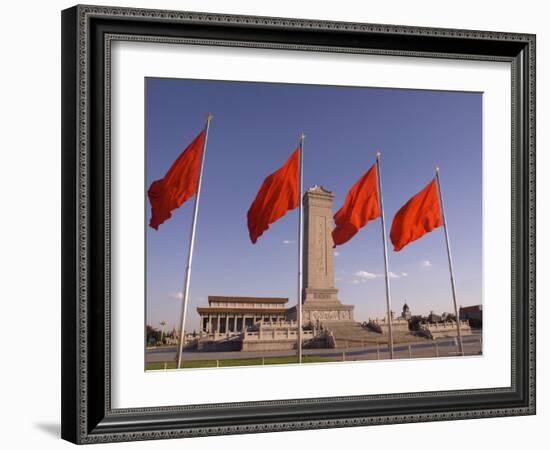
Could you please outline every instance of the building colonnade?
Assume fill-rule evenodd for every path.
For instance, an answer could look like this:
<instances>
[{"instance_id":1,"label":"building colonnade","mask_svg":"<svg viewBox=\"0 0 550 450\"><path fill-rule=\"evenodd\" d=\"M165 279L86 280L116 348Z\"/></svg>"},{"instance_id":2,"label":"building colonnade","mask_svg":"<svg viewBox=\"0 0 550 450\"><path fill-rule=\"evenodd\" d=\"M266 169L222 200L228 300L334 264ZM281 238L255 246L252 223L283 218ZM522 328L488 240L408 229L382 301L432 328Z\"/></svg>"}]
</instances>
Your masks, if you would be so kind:
<instances>
[{"instance_id":1,"label":"building colonnade","mask_svg":"<svg viewBox=\"0 0 550 450\"><path fill-rule=\"evenodd\" d=\"M284 315L276 314L240 314L236 313L232 314L217 313L213 314L200 314L200 330L201 334L222 333L239 333L244 331L249 327L259 322L268 324L269 323L278 323L285 320Z\"/></svg>"}]
</instances>

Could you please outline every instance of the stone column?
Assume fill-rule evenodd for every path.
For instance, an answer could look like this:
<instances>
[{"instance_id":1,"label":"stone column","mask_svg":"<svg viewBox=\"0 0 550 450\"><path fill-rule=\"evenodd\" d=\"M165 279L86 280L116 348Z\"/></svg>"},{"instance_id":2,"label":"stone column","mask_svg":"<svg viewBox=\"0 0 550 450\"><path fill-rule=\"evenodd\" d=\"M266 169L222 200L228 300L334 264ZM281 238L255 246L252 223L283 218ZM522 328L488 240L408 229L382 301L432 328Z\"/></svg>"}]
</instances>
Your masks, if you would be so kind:
<instances>
[{"instance_id":1,"label":"stone column","mask_svg":"<svg viewBox=\"0 0 550 450\"><path fill-rule=\"evenodd\" d=\"M317 318L326 321L342 319L340 311L350 311L351 318L354 305L343 305L337 297L338 291L335 287L334 280L334 258L332 234L333 226L333 194L319 186L314 186L306 191L303 198L304 212L303 266L302 321L305 324L312 322Z\"/></svg>"},{"instance_id":2,"label":"stone column","mask_svg":"<svg viewBox=\"0 0 550 450\"><path fill-rule=\"evenodd\" d=\"M226 335L229 331L228 327L229 323L229 317L227 313L226 312L225 319L225 328L224 330Z\"/></svg>"},{"instance_id":3,"label":"stone column","mask_svg":"<svg viewBox=\"0 0 550 450\"><path fill-rule=\"evenodd\" d=\"M334 275L332 231L333 215L332 207L334 195L321 187L316 186L307 190L304 196L304 239L303 246L304 260L303 267L304 287L307 296L308 289L323 290L334 290Z\"/></svg>"}]
</instances>

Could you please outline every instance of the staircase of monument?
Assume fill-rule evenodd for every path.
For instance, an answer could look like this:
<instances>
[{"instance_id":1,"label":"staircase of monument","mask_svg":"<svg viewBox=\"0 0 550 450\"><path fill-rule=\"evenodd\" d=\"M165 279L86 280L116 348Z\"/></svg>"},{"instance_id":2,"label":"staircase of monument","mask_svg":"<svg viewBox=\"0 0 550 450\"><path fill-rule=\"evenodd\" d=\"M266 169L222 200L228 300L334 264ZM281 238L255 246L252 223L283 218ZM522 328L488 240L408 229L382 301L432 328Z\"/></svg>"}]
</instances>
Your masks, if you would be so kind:
<instances>
[{"instance_id":1,"label":"staircase of monument","mask_svg":"<svg viewBox=\"0 0 550 450\"><path fill-rule=\"evenodd\" d=\"M333 322L324 322L324 327L332 332L335 339L337 348L344 348L357 347L375 344L382 344L387 342L387 337L382 334L374 332L362 327L360 323L353 321L335 321Z\"/></svg>"}]
</instances>

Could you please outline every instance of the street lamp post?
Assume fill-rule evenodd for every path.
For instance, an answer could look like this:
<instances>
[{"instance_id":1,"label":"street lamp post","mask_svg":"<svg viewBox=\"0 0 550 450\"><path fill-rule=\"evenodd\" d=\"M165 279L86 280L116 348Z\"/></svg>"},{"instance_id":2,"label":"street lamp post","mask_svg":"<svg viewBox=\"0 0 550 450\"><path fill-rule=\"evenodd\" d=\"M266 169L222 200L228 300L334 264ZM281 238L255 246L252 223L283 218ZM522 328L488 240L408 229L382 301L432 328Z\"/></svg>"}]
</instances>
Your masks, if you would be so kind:
<instances>
[{"instance_id":1,"label":"street lamp post","mask_svg":"<svg viewBox=\"0 0 550 450\"><path fill-rule=\"evenodd\" d=\"M163 320L158 323L162 326L161 333L161 337L160 341L162 345L163 343L163 339L165 330L165 326L167 323L167 322Z\"/></svg>"}]
</instances>

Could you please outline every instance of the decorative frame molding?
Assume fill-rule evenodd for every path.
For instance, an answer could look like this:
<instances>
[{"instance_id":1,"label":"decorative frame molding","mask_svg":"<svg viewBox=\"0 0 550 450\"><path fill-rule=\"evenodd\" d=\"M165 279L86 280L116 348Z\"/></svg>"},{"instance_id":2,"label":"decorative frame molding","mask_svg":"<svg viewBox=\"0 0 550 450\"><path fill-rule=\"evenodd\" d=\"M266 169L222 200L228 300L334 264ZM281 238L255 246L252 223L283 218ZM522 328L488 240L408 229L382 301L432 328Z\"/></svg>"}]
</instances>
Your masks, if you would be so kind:
<instances>
[{"instance_id":1,"label":"decorative frame molding","mask_svg":"<svg viewBox=\"0 0 550 450\"><path fill-rule=\"evenodd\" d=\"M523 34L310 20L91 6L75 6L62 13L62 344L62 437L76 444L323 428L535 414L535 35ZM511 62L512 70L512 383L509 388L484 389L221 404L127 409L111 409L110 393L110 83L111 43L117 40L330 52L497 61Z\"/></svg>"}]
</instances>

